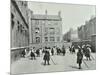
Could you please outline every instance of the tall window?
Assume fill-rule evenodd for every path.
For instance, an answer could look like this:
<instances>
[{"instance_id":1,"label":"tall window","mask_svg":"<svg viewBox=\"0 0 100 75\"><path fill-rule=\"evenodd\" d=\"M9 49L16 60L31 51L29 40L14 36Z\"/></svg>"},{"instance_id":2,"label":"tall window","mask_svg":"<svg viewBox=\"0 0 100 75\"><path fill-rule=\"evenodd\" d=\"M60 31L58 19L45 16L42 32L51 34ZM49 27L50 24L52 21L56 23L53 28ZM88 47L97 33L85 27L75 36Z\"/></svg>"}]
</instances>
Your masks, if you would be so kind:
<instances>
[{"instance_id":1,"label":"tall window","mask_svg":"<svg viewBox=\"0 0 100 75\"><path fill-rule=\"evenodd\" d=\"M39 25L39 20L36 20L35 23L35 25Z\"/></svg>"},{"instance_id":2,"label":"tall window","mask_svg":"<svg viewBox=\"0 0 100 75\"><path fill-rule=\"evenodd\" d=\"M40 37L36 37L36 43L40 43Z\"/></svg>"},{"instance_id":3,"label":"tall window","mask_svg":"<svg viewBox=\"0 0 100 75\"><path fill-rule=\"evenodd\" d=\"M12 30L14 26L14 16L12 12L11 14L11 26Z\"/></svg>"},{"instance_id":4,"label":"tall window","mask_svg":"<svg viewBox=\"0 0 100 75\"><path fill-rule=\"evenodd\" d=\"M48 37L45 37L45 42L48 42Z\"/></svg>"},{"instance_id":5,"label":"tall window","mask_svg":"<svg viewBox=\"0 0 100 75\"><path fill-rule=\"evenodd\" d=\"M56 28L56 34L60 34L60 28Z\"/></svg>"},{"instance_id":6,"label":"tall window","mask_svg":"<svg viewBox=\"0 0 100 75\"><path fill-rule=\"evenodd\" d=\"M58 25L58 22L55 22L54 25Z\"/></svg>"},{"instance_id":7,"label":"tall window","mask_svg":"<svg viewBox=\"0 0 100 75\"><path fill-rule=\"evenodd\" d=\"M38 27L36 28L35 29L35 33L39 33L40 31Z\"/></svg>"},{"instance_id":8,"label":"tall window","mask_svg":"<svg viewBox=\"0 0 100 75\"><path fill-rule=\"evenodd\" d=\"M24 6L27 7L27 3L25 1Z\"/></svg>"},{"instance_id":9,"label":"tall window","mask_svg":"<svg viewBox=\"0 0 100 75\"><path fill-rule=\"evenodd\" d=\"M48 33L48 28L46 26L45 31L45 35L49 34Z\"/></svg>"},{"instance_id":10,"label":"tall window","mask_svg":"<svg viewBox=\"0 0 100 75\"><path fill-rule=\"evenodd\" d=\"M22 1L21 3L23 7L24 2Z\"/></svg>"},{"instance_id":11,"label":"tall window","mask_svg":"<svg viewBox=\"0 0 100 75\"><path fill-rule=\"evenodd\" d=\"M45 21L42 21L43 26L45 23Z\"/></svg>"},{"instance_id":12,"label":"tall window","mask_svg":"<svg viewBox=\"0 0 100 75\"><path fill-rule=\"evenodd\" d=\"M54 37L50 37L50 41L54 42L55 40L55 38Z\"/></svg>"},{"instance_id":13,"label":"tall window","mask_svg":"<svg viewBox=\"0 0 100 75\"><path fill-rule=\"evenodd\" d=\"M50 30L50 34L55 34L55 29L53 28L48 29Z\"/></svg>"},{"instance_id":14,"label":"tall window","mask_svg":"<svg viewBox=\"0 0 100 75\"><path fill-rule=\"evenodd\" d=\"M60 37L57 37L57 42L59 42L60 41Z\"/></svg>"}]
</instances>

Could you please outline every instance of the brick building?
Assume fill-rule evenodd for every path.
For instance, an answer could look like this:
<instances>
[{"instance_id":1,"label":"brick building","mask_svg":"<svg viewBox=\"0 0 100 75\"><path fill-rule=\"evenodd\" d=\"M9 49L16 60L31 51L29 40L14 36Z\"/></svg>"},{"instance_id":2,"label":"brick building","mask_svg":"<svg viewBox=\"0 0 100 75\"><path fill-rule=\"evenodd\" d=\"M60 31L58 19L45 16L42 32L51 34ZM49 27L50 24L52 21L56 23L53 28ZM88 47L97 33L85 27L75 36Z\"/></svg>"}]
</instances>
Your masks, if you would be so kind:
<instances>
[{"instance_id":1,"label":"brick building","mask_svg":"<svg viewBox=\"0 0 100 75\"><path fill-rule=\"evenodd\" d=\"M52 47L50 46L60 46L61 45L62 37L62 23L61 12L59 11L57 15L48 15L47 11L46 9L45 14L33 14L33 16L31 18L31 32L30 33L32 34L30 44L31 42L31 46L36 46L41 47L48 46Z\"/></svg>"}]
</instances>

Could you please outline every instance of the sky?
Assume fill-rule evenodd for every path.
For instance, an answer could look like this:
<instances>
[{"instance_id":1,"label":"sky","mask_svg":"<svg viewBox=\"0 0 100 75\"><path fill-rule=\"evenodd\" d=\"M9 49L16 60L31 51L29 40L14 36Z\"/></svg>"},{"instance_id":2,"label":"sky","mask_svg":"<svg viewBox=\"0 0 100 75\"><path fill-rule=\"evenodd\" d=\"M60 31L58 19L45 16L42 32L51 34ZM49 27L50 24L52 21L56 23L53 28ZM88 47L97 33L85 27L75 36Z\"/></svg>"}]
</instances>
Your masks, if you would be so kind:
<instances>
[{"instance_id":1,"label":"sky","mask_svg":"<svg viewBox=\"0 0 100 75\"><path fill-rule=\"evenodd\" d=\"M70 28L77 29L77 27L78 27L85 24L85 22L89 20L91 17L91 16L95 16L96 14L95 6L93 5L86 5L72 4L68 4L54 3L50 3L36 2L29 1L28 4L28 8L32 10L33 12L33 14L45 14L45 10L49 11L48 12L48 15L58 15L58 12L61 11L62 23L62 32L63 34L69 31Z\"/></svg>"}]
</instances>

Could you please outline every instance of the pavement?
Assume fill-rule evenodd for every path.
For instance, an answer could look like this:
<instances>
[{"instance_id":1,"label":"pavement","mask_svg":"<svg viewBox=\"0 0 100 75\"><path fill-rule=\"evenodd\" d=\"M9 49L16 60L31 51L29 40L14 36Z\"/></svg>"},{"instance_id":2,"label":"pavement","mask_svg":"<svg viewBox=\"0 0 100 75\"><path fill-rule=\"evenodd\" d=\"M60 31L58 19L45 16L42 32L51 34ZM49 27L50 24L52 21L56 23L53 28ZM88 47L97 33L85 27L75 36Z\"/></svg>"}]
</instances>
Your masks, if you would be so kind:
<instances>
[{"instance_id":1,"label":"pavement","mask_svg":"<svg viewBox=\"0 0 100 75\"><path fill-rule=\"evenodd\" d=\"M76 58L76 53L74 54L70 54L72 53L67 52L65 56L59 55L57 55L51 56L50 63L50 65L43 65L44 63L43 59L43 55L39 56L41 57L36 57L36 60L31 60L28 58L19 58L21 59L11 64L11 74L15 74L30 73L35 73L50 72L56 72L61 71L59 72L64 71L71 71L86 70L95 70L96 68L96 62L95 57L96 59L96 55L95 53L91 53L91 57L92 55L91 59L92 59L91 61L87 61L85 57L84 58L83 60L85 61L82 63L82 69L78 69L78 64L77 66L76 60L77 56Z\"/></svg>"}]
</instances>

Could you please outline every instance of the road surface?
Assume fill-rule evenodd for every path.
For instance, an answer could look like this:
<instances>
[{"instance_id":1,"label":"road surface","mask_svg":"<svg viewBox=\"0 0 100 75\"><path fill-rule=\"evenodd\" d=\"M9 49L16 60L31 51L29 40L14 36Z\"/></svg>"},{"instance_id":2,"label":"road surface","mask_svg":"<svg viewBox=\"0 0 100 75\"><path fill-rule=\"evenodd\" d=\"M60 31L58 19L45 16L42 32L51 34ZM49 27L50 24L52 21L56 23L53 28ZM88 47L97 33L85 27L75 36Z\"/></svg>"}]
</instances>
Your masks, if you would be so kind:
<instances>
[{"instance_id":1,"label":"road surface","mask_svg":"<svg viewBox=\"0 0 100 75\"><path fill-rule=\"evenodd\" d=\"M12 74L27 73L34 73L41 72L39 73L46 72L53 72L57 71L55 72L62 71L75 71L79 70L78 67L77 63L76 62L76 54L70 54L68 51L65 56L59 55L57 55L51 56L52 61L51 59L50 61L50 65L42 65L44 64L43 61L43 55L40 56L42 57L37 57L36 60L31 60L28 58L21 58L21 59L17 61L12 63L11 66L11 72ZM96 56L95 58L95 53L90 54L92 55L92 60L91 61L87 61L85 57L84 58L84 62L88 65L86 66L83 62L82 65L82 69L80 70L92 70L96 69L96 64L95 60Z\"/></svg>"}]
</instances>

